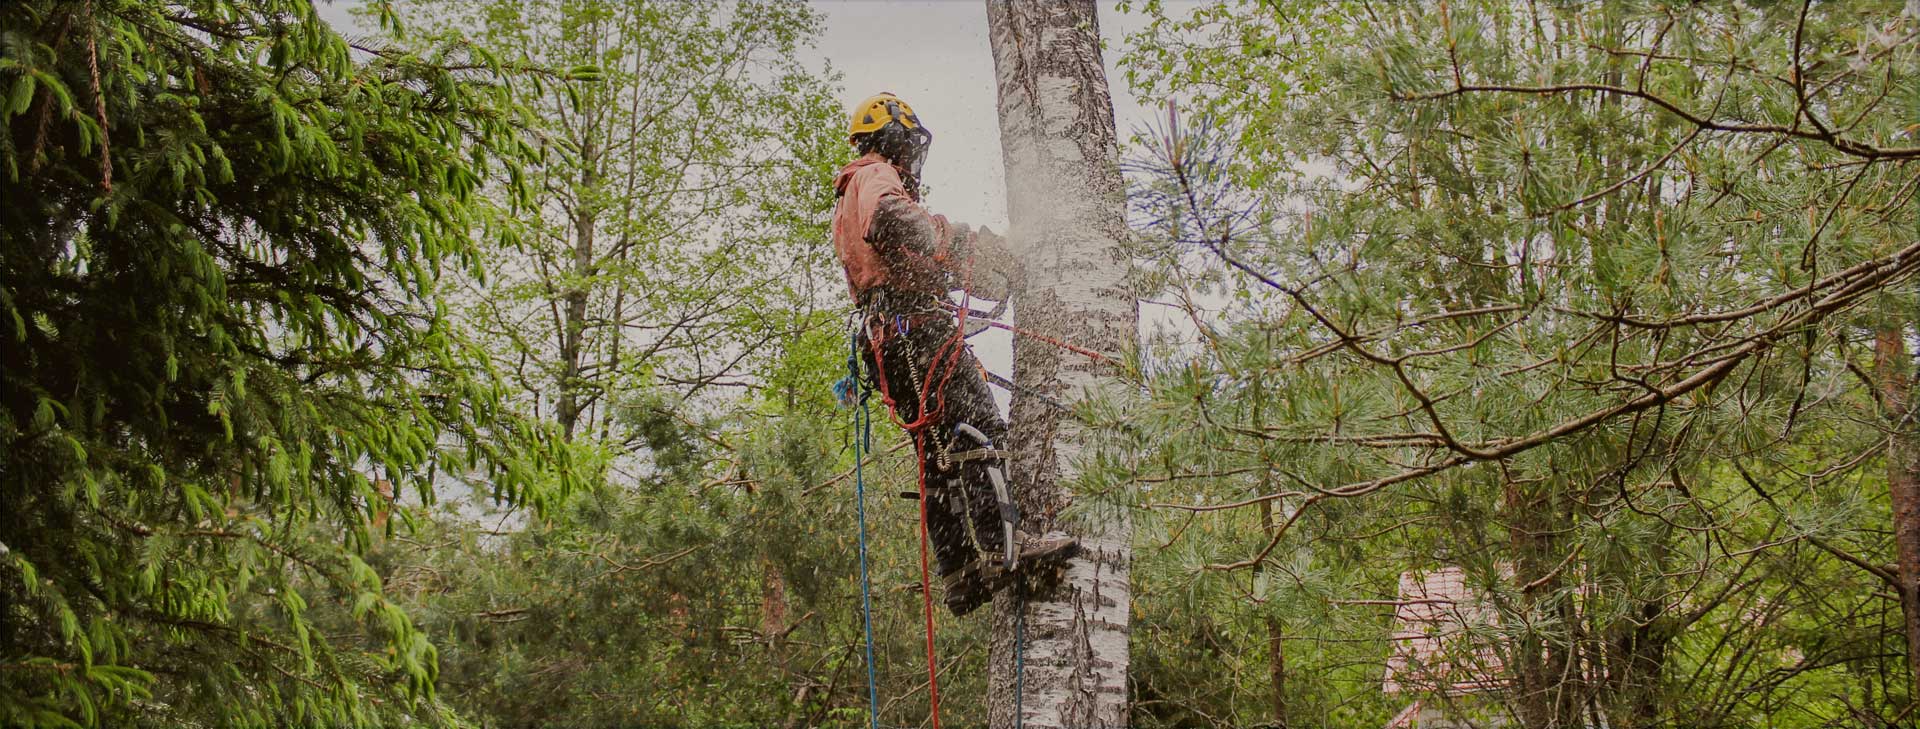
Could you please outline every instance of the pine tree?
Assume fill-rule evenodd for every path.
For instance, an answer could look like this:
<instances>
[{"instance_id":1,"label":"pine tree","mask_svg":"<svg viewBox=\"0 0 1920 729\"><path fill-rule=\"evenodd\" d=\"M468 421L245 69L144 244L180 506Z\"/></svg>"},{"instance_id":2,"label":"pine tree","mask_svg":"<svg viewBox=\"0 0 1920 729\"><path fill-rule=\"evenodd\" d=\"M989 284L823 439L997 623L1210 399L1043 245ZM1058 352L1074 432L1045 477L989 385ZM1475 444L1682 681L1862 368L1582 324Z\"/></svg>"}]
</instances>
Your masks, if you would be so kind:
<instances>
[{"instance_id":1,"label":"pine tree","mask_svg":"<svg viewBox=\"0 0 1920 729\"><path fill-rule=\"evenodd\" d=\"M1916 226L1913 117L1916 14L1903 2L1549 5L1492 0L1468 3L1223 5L1156 22L1127 64L1134 79L1180 109L1139 157L1139 247L1155 296L1194 321L1194 338L1149 346L1152 400L1124 424L1155 435L1144 467L1092 473L1087 489L1130 492L1126 503L1155 507L1141 528L1167 555L1141 572L1176 582L1195 615L1163 616L1143 640L1196 657L1209 649L1245 661L1264 645L1245 638L1268 616L1288 624L1288 721L1379 725L1416 701L1456 723L1502 720L1526 727L1898 724L1913 717L1916 635L1911 627L1914 550L1909 398ZM1389 659L1407 656L1405 580L1444 569L1464 575L1445 649L1422 659L1455 672L1411 687ZM1191 716L1269 717L1246 680L1216 672L1234 691L1207 693L1194 660L1167 660L1145 678L1167 723ZM1351 685L1394 686L1398 694L1355 693ZM1269 530L1258 512L1270 507L1285 517Z\"/></svg>"},{"instance_id":2,"label":"pine tree","mask_svg":"<svg viewBox=\"0 0 1920 729\"><path fill-rule=\"evenodd\" d=\"M516 131L524 119L497 63L468 51L356 49L317 18L309 0L237 0L187 3L30 1L0 4L0 278L0 639L0 725L363 725L452 722L435 697L436 651L362 558L372 518L389 498L378 480L431 500L435 467L482 475L503 499L538 506L573 480L550 432L515 415L482 355L448 323L436 284L445 271L475 266L477 245L527 192L516 171L536 155ZM322 632L308 611L335 603L351 622ZM493 175L504 181L499 205L478 192Z\"/></svg>"}]
</instances>

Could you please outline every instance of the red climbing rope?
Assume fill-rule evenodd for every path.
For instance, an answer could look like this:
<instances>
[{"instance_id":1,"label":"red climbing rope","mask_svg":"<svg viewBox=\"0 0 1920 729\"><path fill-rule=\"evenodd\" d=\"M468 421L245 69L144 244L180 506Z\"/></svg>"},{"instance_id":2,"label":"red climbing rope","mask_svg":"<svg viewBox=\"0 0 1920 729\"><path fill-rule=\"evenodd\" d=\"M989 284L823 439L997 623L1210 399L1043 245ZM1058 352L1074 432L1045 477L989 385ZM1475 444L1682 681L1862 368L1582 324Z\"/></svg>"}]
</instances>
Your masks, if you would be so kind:
<instances>
[{"instance_id":1,"label":"red climbing rope","mask_svg":"<svg viewBox=\"0 0 1920 729\"><path fill-rule=\"evenodd\" d=\"M959 331L936 351L916 393L918 410L914 419L908 423L899 418L895 400L891 395L885 370L883 348L887 334L885 321L875 328L870 320L867 326L880 392L891 417L913 436L919 465L917 482L920 516L920 559L931 725L936 729L940 727L940 714L935 621L932 601L925 462L927 453L926 428L937 421L945 407L945 389L952 376L960 349L954 345L957 340L964 347L964 338ZM940 383L930 408L928 394L932 387L936 372L941 372Z\"/></svg>"},{"instance_id":2,"label":"red climbing rope","mask_svg":"<svg viewBox=\"0 0 1920 729\"><path fill-rule=\"evenodd\" d=\"M913 436L918 467L917 483L920 515L920 564L922 575L923 610L925 626L931 725L936 729L940 728L939 691L937 679L936 636L931 594L929 554L928 511L925 465L925 427L933 421L936 411L928 410L925 384L917 394L919 408L914 421L908 422L900 420L895 400L891 394L885 370L883 348L887 333L885 321L876 328L871 320L865 323L876 369L875 376L883 401L891 418ZM926 378L929 383L934 367L930 367ZM943 406L945 401L942 397L935 400Z\"/></svg>"}]
</instances>

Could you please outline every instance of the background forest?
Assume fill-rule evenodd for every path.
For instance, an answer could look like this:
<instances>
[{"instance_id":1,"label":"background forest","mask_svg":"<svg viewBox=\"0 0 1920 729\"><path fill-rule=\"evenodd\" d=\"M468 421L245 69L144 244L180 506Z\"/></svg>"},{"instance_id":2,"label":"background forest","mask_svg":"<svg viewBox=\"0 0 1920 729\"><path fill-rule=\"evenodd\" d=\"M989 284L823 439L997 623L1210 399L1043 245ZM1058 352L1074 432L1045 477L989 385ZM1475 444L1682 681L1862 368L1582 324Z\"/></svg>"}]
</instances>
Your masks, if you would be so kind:
<instances>
[{"instance_id":1,"label":"background forest","mask_svg":"<svg viewBox=\"0 0 1920 729\"><path fill-rule=\"evenodd\" d=\"M307 0L10 0L0 10L0 726L868 726L853 493L855 417L831 392L847 368L847 295L827 239L832 173L848 159L842 107L863 93L796 59L823 32L820 12L799 2L649 3L606 0L396 0L365 5L366 36L337 33ZM1133 296L1160 321L1124 367L1132 387L1073 406L1103 441L1073 484L1078 512L1124 510L1133 525L1131 722L1138 727L1847 727L1920 725L1920 439L1911 392L1920 314L1920 2L1370 2L1267 1L1118 7L1148 19L1114 54L1133 93L1167 110L1124 145ZM918 560L911 450L894 428L877 427L868 464L880 721L918 726L928 717ZM984 725L989 621L943 619L939 635L943 723Z\"/></svg>"}]
</instances>

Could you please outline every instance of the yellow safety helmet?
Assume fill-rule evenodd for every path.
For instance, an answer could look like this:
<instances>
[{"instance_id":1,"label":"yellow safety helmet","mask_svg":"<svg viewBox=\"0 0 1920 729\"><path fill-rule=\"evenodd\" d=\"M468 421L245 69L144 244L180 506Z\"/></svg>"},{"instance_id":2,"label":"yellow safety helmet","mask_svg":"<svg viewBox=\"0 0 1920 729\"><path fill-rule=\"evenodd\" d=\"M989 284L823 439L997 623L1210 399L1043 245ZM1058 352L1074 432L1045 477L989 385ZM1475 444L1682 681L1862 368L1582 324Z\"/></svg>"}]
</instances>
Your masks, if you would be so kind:
<instances>
[{"instance_id":1,"label":"yellow safety helmet","mask_svg":"<svg viewBox=\"0 0 1920 729\"><path fill-rule=\"evenodd\" d=\"M933 135L904 101L887 91L863 100L854 109L849 120L849 141L863 153L875 152L883 156L902 172L903 182L916 197L923 166Z\"/></svg>"},{"instance_id":2,"label":"yellow safety helmet","mask_svg":"<svg viewBox=\"0 0 1920 729\"><path fill-rule=\"evenodd\" d=\"M906 130L917 130L922 128L921 122L907 103L890 92L883 92L864 100L854 107L849 121L849 137L880 131L892 122L899 122Z\"/></svg>"}]
</instances>

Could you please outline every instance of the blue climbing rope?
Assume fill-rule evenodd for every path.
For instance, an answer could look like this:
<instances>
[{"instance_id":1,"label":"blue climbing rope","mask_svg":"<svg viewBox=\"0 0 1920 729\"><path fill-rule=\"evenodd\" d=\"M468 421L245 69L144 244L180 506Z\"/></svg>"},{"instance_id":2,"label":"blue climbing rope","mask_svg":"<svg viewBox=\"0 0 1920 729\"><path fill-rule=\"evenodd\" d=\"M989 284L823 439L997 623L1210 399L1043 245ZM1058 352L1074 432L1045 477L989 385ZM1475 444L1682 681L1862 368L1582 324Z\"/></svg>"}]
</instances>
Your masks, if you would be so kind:
<instances>
[{"instance_id":1,"label":"blue climbing rope","mask_svg":"<svg viewBox=\"0 0 1920 729\"><path fill-rule=\"evenodd\" d=\"M1024 724L1023 700L1024 696L1024 630L1026 606L1026 595L1024 589L1018 589L1015 598L1016 621L1015 628L1015 675L1016 679L1015 692L1015 729L1022 729Z\"/></svg>"},{"instance_id":2,"label":"blue climbing rope","mask_svg":"<svg viewBox=\"0 0 1920 729\"><path fill-rule=\"evenodd\" d=\"M858 545L864 630L866 667L870 709L869 714L870 729L879 729L879 706L877 698L877 680L874 654L873 621L867 539L868 534L865 509L863 463L865 454L870 448L871 415L868 409L868 391L860 385L858 369L858 338L856 334L850 338L849 377L852 386L858 393L854 407L854 432L855 477L858 523Z\"/></svg>"}]
</instances>

